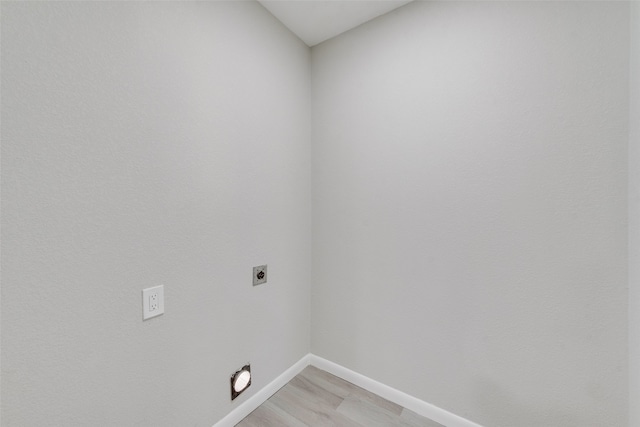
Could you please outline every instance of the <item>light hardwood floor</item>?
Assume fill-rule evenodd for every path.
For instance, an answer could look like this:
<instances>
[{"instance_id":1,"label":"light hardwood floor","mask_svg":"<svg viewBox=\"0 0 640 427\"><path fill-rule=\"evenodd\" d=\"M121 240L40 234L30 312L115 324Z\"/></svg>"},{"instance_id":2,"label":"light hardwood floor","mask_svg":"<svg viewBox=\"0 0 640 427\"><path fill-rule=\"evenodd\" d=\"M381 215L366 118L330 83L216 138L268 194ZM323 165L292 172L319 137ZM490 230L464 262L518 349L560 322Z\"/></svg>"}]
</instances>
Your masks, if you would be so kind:
<instances>
[{"instance_id":1,"label":"light hardwood floor","mask_svg":"<svg viewBox=\"0 0 640 427\"><path fill-rule=\"evenodd\" d=\"M430 420L315 367L309 366L239 423L236 427L397 427L445 427Z\"/></svg>"}]
</instances>

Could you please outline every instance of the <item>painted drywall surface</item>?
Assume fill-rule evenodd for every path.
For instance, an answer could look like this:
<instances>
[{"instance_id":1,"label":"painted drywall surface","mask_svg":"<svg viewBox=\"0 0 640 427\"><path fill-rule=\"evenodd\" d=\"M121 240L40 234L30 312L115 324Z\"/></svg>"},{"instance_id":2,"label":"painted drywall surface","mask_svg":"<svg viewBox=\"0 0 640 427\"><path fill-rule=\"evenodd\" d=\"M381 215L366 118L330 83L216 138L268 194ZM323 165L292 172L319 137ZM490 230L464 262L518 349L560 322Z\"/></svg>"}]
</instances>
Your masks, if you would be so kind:
<instances>
[{"instance_id":1,"label":"painted drywall surface","mask_svg":"<svg viewBox=\"0 0 640 427\"><path fill-rule=\"evenodd\" d=\"M350 29L412 1L413 0L388 0L382 1L378 0L370 1L365 0L351 1L308 0L302 1L259 0L261 4L289 28L309 46L313 46L342 33Z\"/></svg>"},{"instance_id":2,"label":"painted drywall surface","mask_svg":"<svg viewBox=\"0 0 640 427\"><path fill-rule=\"evenodd\" d=\"M414 2L312 49L313 173L313 215L312 352L482 425L530 427L627 425L627 186L629 3L585 2Z\"/></svg>"},{"instance_id":3,"label":"painted drywall surface","mask_svg":"<svg viewBox=\"0 0 640 427\"><path fill-rule=\"evenodd\" d=\"M630 405L629 422L630 427L640 426L640 2L631 2L631 31L630 104L629 162L629 337L630 351L629 358L630 380L630 390L629 401Z\"/></svg>"},{"instance_id":4,"label":"painted drywall surface","mask_svg":"<svg viewBox=\"0 0 640 427\"><path fill-rule=\"evenodd\" d=\"M2 2L2 358L3 426L210 426L309 352L310 196L309 49L256 2ZM160 284L165 286L165 315L142 322L141 289ZM228 375L248 361L254 373L252 387L231 404ZM253 265L269 264L268 284L253 288L250 283Z\"/></svg>"}]
</instances>

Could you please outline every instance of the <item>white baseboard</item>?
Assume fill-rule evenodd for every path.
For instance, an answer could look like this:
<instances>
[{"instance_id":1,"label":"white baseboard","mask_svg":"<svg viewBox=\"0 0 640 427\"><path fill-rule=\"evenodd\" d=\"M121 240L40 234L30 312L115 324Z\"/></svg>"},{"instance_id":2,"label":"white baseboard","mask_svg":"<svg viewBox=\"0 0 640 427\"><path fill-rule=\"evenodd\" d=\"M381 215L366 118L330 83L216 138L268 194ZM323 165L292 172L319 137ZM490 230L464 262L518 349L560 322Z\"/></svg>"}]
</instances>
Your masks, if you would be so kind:
<instances>
[{"instance_id":1,"label":"white baseboard","mask_svg":"<svg viewBox=\"0 0 640 427\"><path fill-rule=\"evenodd\" d=\"M481 427L480 425L426 402L367 377L335 363L315 355L310 355L310 364L352 383L384 398L416 413L439 423L447 427Z\"/></svg>"},{"instance_id":2,"label":"white baseboard","mask_svg":"<svg viewBox=\"0 0 640 427\"><path fill-rule=\"evenodd\" d=\"M480 425L402 392L328 360L312 354L307 354L292 366L246 401L241 404L212 427L233 427L285 385L306 367L310 365L317 367L367 390L416 413L439 423L447 427L482 427Z\"/></svg>"},{"instance_id":3,"label":"white baseboard","mask_svg":"<svg viewBox=\"0 0 640 427\"><path fill-rule=\"evenodd\" d=\"M307 354L275 379L247 400L235 408L226 416L215 424L213 427L233 427L268 399L292 379L306 367L310 364L311 355Z\"/></svg>"}]
</instances>

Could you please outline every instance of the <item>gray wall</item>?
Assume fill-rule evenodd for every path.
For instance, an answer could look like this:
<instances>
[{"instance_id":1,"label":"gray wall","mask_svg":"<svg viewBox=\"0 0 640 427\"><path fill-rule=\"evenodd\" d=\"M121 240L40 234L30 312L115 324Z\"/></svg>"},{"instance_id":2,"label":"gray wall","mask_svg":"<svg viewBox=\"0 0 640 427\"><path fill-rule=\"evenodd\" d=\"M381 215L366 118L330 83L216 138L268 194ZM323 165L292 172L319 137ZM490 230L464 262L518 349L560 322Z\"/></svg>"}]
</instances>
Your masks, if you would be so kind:
<instances>
[{"instance_id":1,"label":"gray wall","mask_svg":"<svg viewBox=\"0 0 640 427\"><path fill-rule=\"evenodd\" d=\"M312 352L480 424L494 427L627 426L627 171L629 52L629 3L610 2L415 2L312 49L313 149L313 213Z\"/></svg>"},{"instance_id":2,"label":"gray wall","mask_svg":"<svg viewBox=\"0 0 640 427\"><path fill-rule=\"evenodd\" d=\"M432 403L487 426L623 426L627 417L626 220L629 214L631 427L640 424L640 373L639 189L638 51L640 7L633 5L631 75L629 71L628 3L414 3L313 49L314 161L310 160L310 51L255 2L167 3L1 3L2 271L2 426L189 425L209 427L309 351L310 228L314 234L313 352ZM144 323L141 319L140 289L164 283L167 314ZM255 385L235 403L228 402L228 375L246 361L252 361ZM251 288L250 267L269 262L269 285ZM310 167L314 174L314 223L311 227ZM629 208L627 212L627 140L629 136Z\"/></svg>"},{"instance_id":3,"label":"gray wall","mask_svg":"<svg viewBox=\"0 0 640 427\"><path fill-rule=\"evenodd\" d=\"M309 49L256 2L23 2L2 4L2 354L3 426L210 426L309 352L310 190ZM141 289L160 284L165 284L166 311L163 316L142 322ZM252 387L232 405L229 396L229 375L250 360L255 376ZM269 263L269 284L251 288L251 267Z\"/></svg>"},{"instance_id":4,"label":"gray wall","mask_svg":"<svg viewBox=\"0 0 640 427\"><path fill-rule=\"evenodd\" d=\"M630 102L630 121L629 168L629 317L629 336L630 352L629 357L630 367L630 416L629 427L640 426L640 2L633 2L631 13L631 62L630 73L631 79Z\"/></svg>"}]
</instances>

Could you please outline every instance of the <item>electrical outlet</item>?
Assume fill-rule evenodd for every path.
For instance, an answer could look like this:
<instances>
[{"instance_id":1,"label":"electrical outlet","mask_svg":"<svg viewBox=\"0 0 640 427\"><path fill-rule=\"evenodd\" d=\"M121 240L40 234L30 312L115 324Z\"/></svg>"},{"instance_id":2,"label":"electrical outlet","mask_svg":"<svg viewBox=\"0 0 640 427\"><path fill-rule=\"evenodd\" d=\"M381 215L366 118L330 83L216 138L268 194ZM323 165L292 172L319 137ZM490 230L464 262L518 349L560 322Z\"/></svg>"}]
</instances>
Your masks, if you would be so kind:
<instances>
[{"instance_id":1,"label":"electrical outlet","mask_svg":"<svg viewBox=\"0 0 640 427\"><path fill-rule=\"evenodd\" d=\"M163 285L145 289L142 291L143 307L143 320L158 316L164 313L164 290Z\"/></svg>"},{"instance_id":2,"label":"electrical outlet","mask_svg":"<svg viewBox=\"0 0 640 427\"><path fill-rule=\"evenodd\" d=\"M157 292L154 292L150 294L149 299L149 311L152 312L158 310L159 306L158 301L158 296Z\"/></svg>"},{"instance_id":3,"label":"electrical outlet","mask_svg":"<svg viewBox=\"0 0 640 427\"><path fill-rule=\"evenodd\" d=\"M253 268L253 284L254 286L262 284L267 282L267 265L260 265L262 266L257 266Z\"/></svg>"}]
</instances>

